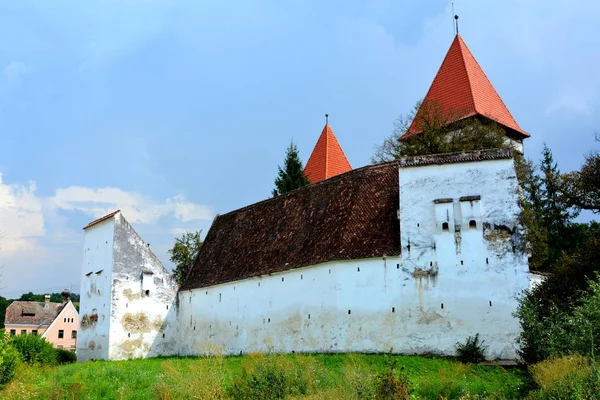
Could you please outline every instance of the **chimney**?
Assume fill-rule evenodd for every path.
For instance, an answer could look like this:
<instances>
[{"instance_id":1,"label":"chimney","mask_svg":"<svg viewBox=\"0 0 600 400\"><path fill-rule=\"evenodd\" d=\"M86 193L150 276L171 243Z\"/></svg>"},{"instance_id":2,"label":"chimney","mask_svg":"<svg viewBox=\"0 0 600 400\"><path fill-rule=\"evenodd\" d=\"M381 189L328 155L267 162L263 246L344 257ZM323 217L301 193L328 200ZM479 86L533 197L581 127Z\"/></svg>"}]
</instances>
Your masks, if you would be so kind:
<instances>
[{"instance_id":1,"label":"chimney","mask_svg":"<svg viewBox=\"0 0 600 400\"><path fill-rule=\"evenodd\" d=\"M49 308L50 299L50 295L48 294L46 294L45 297L45 303L44 307L46 308Z\"/></svg>"}]
</instances>

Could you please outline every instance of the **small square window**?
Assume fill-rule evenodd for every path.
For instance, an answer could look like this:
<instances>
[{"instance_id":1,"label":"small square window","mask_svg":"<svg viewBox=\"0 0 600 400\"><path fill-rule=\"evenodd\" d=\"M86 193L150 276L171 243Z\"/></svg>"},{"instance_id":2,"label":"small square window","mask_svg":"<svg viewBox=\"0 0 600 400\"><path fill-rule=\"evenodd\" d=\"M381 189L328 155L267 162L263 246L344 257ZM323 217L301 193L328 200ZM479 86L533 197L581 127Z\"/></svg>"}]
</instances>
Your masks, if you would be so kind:
<instances>
[{"instance_id":1,"label":"small square window","mask_svg":"<svg viewBox=\"0 0 600 400\"><path fill-rule=\"evenodd\" d=\"M59 330L58 333L58 338L60 339L64 338L64 330Z\"/></svg>"},{"instance_id":2,"label":"small square window","mask_svg":"<svg viewBox=\"0 0 600 400\"><path fill-rule=\"evenodd\" d=\"M32 335L38 335L38 330L32 330Z\"/></svg>"},{"instance_id":3,"label":"small square window","mask_svg":"<svg viewBox=\"0 0 600 400\"><path fill-rule=\"evenodd\" d=\"M77 339L77 330L72 330L71 338L75 339L76 337Z\"/></svg>"},{"instance_id":4,"label":"small square window","mask_svg":"<svg viewBox=\"0 0 600 400\"><path fill-rule=\"evenodd\" d=\"M442 225L442 230L445 231L449 231L449 226L448 222L443 222Z\"/></svg>"},{"instance_id":5,"label":"small square window","mask_svg":"<svg viewBox=\"0 0 600 400\"><path fill-rule=\"evenodd\" d=\"M21 335L26 335L27 334L27 330L26 329L22 329L24 330L21 330Z\"/></svg>"},{"instance_id":6,"label":"small square window","mask_svg":"<svg viewBox=\"0 0 600 400\"><path fill-rule=\"evenodd\" d=\"M10 335L14 336L16 335L16 331L15 329L11 329L10 331Z\"/></svg>"}]
</instances>

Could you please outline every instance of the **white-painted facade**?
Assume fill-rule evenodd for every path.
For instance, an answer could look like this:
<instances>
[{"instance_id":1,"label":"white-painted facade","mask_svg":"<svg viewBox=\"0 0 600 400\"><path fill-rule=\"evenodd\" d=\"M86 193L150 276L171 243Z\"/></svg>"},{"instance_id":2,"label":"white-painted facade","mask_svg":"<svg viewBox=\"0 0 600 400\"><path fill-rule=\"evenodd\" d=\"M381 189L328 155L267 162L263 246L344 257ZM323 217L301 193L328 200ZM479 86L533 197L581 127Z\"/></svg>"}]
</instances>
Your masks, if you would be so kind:
<instances>
[{"instance_id":1,"label":"white-painted facade","mask_svg":"<svg viewBox=\"0 0 600 400\"><path fill-rule=\"evenodd\" d=\"M113 253L124 263L117 273L113 272L111 314L109 354L99 358L117 359L168 354L190 355L207 353L218 349L226 354L235 354L273 350L279 352L382 352L455 354L455 344L478 332L488 347L487 358L515 359L520 325L512 314L517 305L516 297L529 286L528 268L518 224L518 186L512 158L483 161L414 166L401 162L399 176L401 256L330 262L193 290L180 291L176 300L172 295L173 287L166 283L167 271L156 272L150 279L138 269L125 265L133 256L124 257L123 252L144 252L144 246L133 245ZM161 328L148 335L138 332L141 344L134 342L132 328L122 322L126 313L147 314L152 322L162 320ZM104 238L91 227L86 232L86 252ZM82 297L82 316L84 302L87 309L98 308L99 297ZM144 297L145 290L160 292L163 287L168 295ZM133 243L140 237L122 230ZM92 269L84 267L83 280L88 279L87 271ZM129 298L127 293L137 293L141 298Z\"/></svg>"},{"instance_id":2,"label":"white-painted facade","mask_svg":"<svg viewBox=\"0 0 600 400\"><path fill-rule=\"evenodd\" d=\"M111 359L115 360L153 356L165 353L164 346L165 332L168 326L166 320L176 297L177 286L174 280L151 250L119 212L112 217L85 229L85 249L80 311L81 318L78 345L78 360L83 361L91 359Z\"/></svg>"}]
</instances>

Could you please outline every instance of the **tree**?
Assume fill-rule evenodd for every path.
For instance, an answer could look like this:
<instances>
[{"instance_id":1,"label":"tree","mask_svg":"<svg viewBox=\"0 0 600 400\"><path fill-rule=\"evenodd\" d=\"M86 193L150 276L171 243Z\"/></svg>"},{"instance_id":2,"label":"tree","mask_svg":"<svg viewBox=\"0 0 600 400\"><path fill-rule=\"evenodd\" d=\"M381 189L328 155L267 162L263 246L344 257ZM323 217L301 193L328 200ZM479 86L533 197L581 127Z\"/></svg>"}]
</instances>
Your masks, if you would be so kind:
<instances>
[{"instance_id":1,"label":"tree","mask_svg":"<svg viewBox=\"0 0 600 400\"><path fill-rule=\"evenodd\" d=\"M170 255L170 259L175 265L173 273L178 284L182 285L186 278L190 269L194 263L197 256L201 248L202 244L200 237L202 230L201 230L194 233L188 232L182 235L181 238L176 238L173 248L168 251Z\"/></svg>"},{"instance_id":2,"label":"tree","mask_svg":"<svg viewBox=\"0 0 600 400\"><path fill-rule=\"evenodd\" d=\"M300 159L298 149L292 140L286 151L286 156L284 162L284 170L279 165L278 170L278 175L275 181L275 188L272 192L273 196L280 195L309 184L310 183L304 173L304 168Z\"/></svg>"},{"instance_id":3,"label":"tree","mask_svg":"<svg viewBox=\"0 0 600 400\"><path fill-rule=\"evenodd\" d=\"M552 264L556 263L569 249L569 237L571 222L573 218L577 216L577 211L572 209L565 200L560 188L560 172L555 162L551 151L546 144L544 144L540 166L541 174L541 219L547 231L548 247L548 262Z\"/></svg>"},{"instance_id":4,"label":"tree","mask_svg":"<svg viewBox=\"0 0 600 400\"><path fill-rule=\"evenodd\" d=\"M566 199L566 203L579 209L590 210L596 213L600 213L600 154L597 150L588 154L580 171L576 171L568 174L562 175L560 183L561 190ZM596 141L600 143L600 136L596 135Z\"/></svg>"},{"instance_id":5,"label":"tree","mask_svg":"<svg viewBox=\"0 0 600 400\"><path fill-rule=\"evenodd\" d=\"M461 119L460 111L444 109L436 103L430 102L417 102L414 107L408 114L399 116L394 122L394 126L391 135L387 137L381 145L375 147L376 151L371 160L375 163L390 161L405 156L411 156L446 153L508 147L509 143L506 139L505 131L496 123L483 119L473 118ZM400 141L399 140L408 130L413 120L422 132L412 135Z\"/></svg>"}]
</instances>

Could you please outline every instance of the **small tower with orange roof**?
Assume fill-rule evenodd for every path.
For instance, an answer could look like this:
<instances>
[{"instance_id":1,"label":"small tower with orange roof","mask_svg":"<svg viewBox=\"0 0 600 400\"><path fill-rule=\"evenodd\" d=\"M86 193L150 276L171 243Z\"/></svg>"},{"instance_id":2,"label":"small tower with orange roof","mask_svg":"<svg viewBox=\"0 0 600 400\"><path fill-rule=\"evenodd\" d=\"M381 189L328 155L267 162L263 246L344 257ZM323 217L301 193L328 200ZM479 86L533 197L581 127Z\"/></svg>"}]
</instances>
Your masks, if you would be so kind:
<instances>
[{"instance_id":1,"label":"small tower with orange roof","mask_svg":"<svg viewBox=\"0 0 600 400\"><path fill-rule=\"evenodd\" d=\"M315 183L352 170L352 168L331 128L328 123L328 114L326 114L326 123L306 165L304 172L311 184Z\"/></svg>"},{"instance_id":2,"label":"small tower with orange roof","mask_svg":"<svg viewBox=\"0 0 600 400\"><path fill-rule=\"evenodd\" d=\"M400 142L423 132L421 117L425 105L432 105L450 113L452 120L447 122L448 124L471 118L483 118L497 123L506 131L506 135L522 153L522 141L530 136L517 123L470 51L461 36L457 33L429 90L426 95L420 108L406 133L400 138Z\"/></svg>"}]
</instances>

